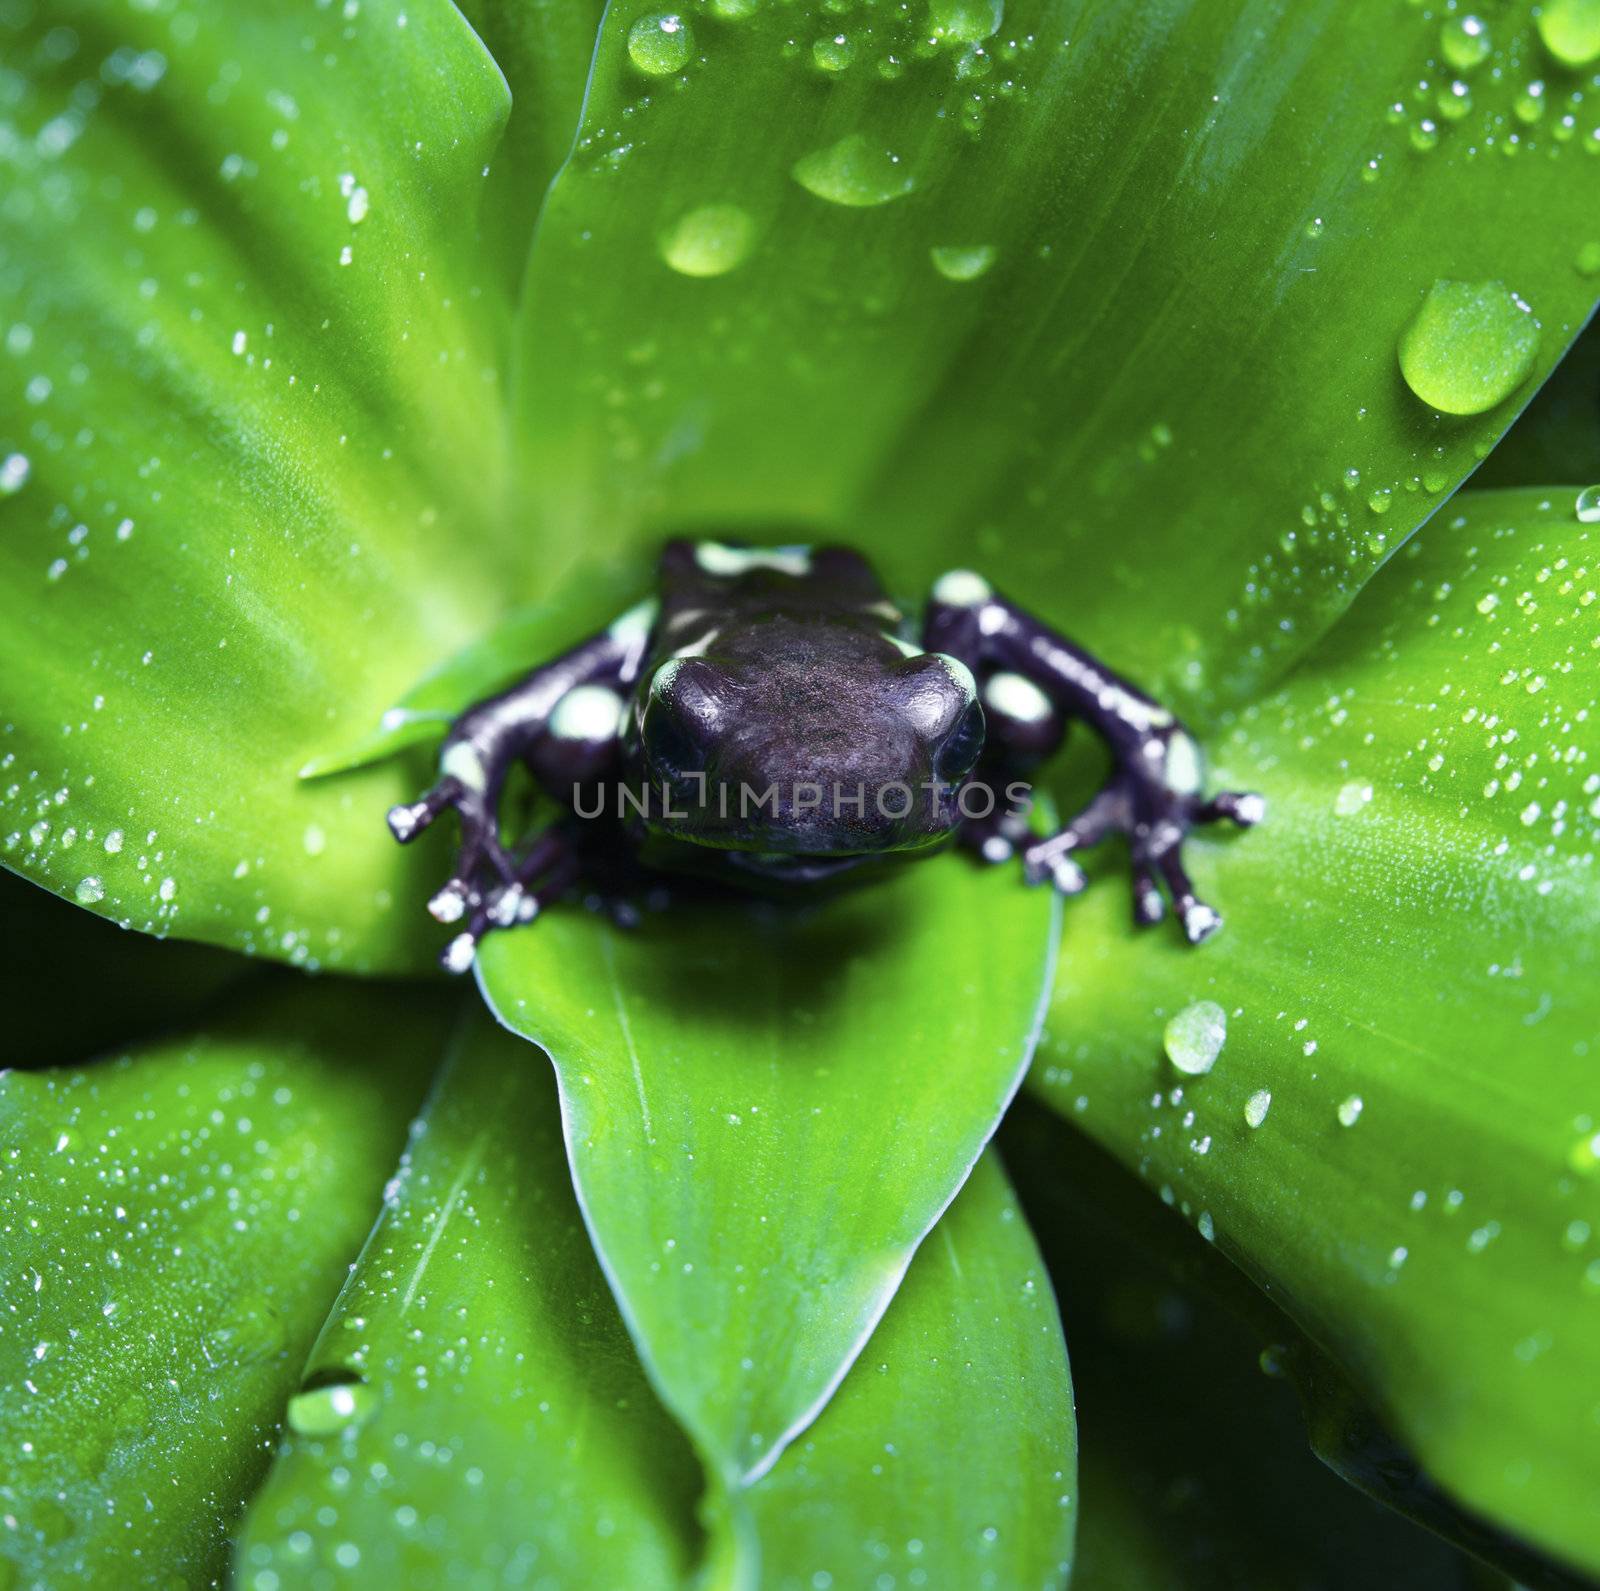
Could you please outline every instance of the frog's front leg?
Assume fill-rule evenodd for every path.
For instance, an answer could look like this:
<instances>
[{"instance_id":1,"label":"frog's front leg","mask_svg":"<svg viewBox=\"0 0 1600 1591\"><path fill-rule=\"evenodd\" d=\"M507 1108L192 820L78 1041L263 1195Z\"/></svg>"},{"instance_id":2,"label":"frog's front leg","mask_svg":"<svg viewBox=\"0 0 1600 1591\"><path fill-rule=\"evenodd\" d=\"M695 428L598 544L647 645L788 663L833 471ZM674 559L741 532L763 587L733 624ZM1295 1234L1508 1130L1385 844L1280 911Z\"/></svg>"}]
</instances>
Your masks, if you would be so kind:
<instances>
[{"instance_id":1,"label":"frog's front leg","mask_svg":"<svg viewBox=\"0 0 1600 1591\"><path fill-rule=\"evenodd\" d=\"M639 677L654 616L654 604L644 604L551 663L535 668L510 689L472 705L454 721L440 752L438 781L421 799L390 808L387 821L397 841L408 844L448 808L457 811L462 833L453 871L429 902L429 912L442 923L466 922L440 958L449 970L460 972L470 967L477 942L492 929L527 920L575 880L578 854L568 825L552 824L519 856L500 839L499 800L507 776L517 761L529 762L547 788L565 789L597 778L619 753L624 696Z\"/></svg>"},{"instance_id":2,"label":"frog's front leg","mask_svg":"<svg viewBox=\"0 0 1600 1591\"><path fill-rule=\"evenodd\" d=\"M1089 804L1054 834L1023 849L1025 875L1032 884L1050 880L1065 893L1078 893L1086 881L1075 856L1117 831L1128 837L1132 860L1135 920L1146 925L1164 915L1163 886L1171 897L1189 942L1198 944L1222 926L1218 912L1198 898L1182 862L1181 845L1193 826L1225 819L1246 828L1265 816L1260 795L1229 791L1205 798L1199 746L1172 714L1086 652L997 593L977 574L956 570L936 584L925 621L924 646L962 659L980 679L990 727L991 755L1004 762L1013 745L1020 752L1019 771L1028 771L1041 745L1057 743L1067 720L1082 719L1102 737L1115 759L1112 775Z\"/></svg>"}]
</instances>

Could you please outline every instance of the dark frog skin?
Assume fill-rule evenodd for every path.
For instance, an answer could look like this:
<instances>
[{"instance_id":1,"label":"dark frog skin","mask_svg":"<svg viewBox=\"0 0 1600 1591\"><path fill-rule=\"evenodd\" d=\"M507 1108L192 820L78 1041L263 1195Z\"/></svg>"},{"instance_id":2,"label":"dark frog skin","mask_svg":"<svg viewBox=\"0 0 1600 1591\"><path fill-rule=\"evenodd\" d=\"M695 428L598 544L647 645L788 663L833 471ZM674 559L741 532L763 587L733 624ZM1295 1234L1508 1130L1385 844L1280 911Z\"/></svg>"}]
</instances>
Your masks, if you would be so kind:
<instances>
[{"instance_id":1,"label":"dark frog skin","mask_svg":"<svg viewBox=\"0 0 1600 1591\"><path fill-rule=\"evenodd\" d=\"M397 840L408 843L450 807L461 822L456 868L428 905L436 919L462 925L441 958L450 971L467 970L485 933L528 921L580 881L616 874L624 857L653 868L693 866L750 885L807 889L871 861L914 858L954 839L989 864L1021 856L1025 879L1074 894L1086 885L1076 854L1119 832L1130 844L1136 922L1158 922L1169 894L1187 940L1196 945L1220 928L1220 916L1197 897L1182 864L1181 844L1193 826L1225 819L1246 828L1265 815L1261 797L1236 791L1205 797L1197 743L1169 711L967 570L936 581L915 643L866 559L847 547L761 547L674 539L661 552L656 595L500 694L474 704L453 723L440 755L438 782L418 802L394 806L387 818ZM1074 719L1100 735L1114 759L1108 782L1079 814L1048 838L1032 837L1025 818L1028 776L1056 751ZM518 850L501 842L498 808L506 776L520 762L565 811Z\"/></svg>"}]
</instances>

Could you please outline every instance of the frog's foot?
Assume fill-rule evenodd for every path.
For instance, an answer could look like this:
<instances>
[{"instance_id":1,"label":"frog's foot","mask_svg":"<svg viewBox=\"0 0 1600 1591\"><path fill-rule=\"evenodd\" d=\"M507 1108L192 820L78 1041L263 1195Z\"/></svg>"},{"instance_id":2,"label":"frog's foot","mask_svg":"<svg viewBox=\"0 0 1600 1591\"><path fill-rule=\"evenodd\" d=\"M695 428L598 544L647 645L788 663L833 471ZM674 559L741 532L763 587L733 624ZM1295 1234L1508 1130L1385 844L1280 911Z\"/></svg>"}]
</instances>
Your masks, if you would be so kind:
<instances>
[{"instance_id":1,"label":"frog's foot","mask_svg":"<svg viewBox=\"0 0 1600 1591\"><path fill-rule=\"evenodd\" d=\"M448 809L454 808L460 820L461 836L454 870L428 903L428 910L441 923L453 923L482 907L491 892L514 881L518 865L499 839L496 812L483 792L448 774L415 803L397 805L389 810L386 820L397 841L407 845Z\"/></svg>"},{"instance_id":2,"label":"frog's foot","mask_svg":"<svg viewBox=\"0 0 1600 1591\"><path fill-rule=\"evenodd\" d=\"M1171 899L1188 942L1197 945L1222 927L1222 916L1198 897L1182 863L1181 845L1194 826L1226 820L1241 828L1253 826L1265 816L1265 803L1258 794L1226 791L1206 800L1119 772L1062 830L1028 846L1023 853L1025 875L1030 883L1050 881L1065 894L1077 894L1087 883L1076 853L1096 846L1115 831L1127 836L1131 853L1135 921L1142 926L1160 921L1166 910L1163 887Z\"/></svg>"},{"instance_id":3,"label":"frog's foot","mask_svg":"<svg viewBox=\"0 0 1600 1591\"><path fill-rule=\"evenodd\" d=\"M984 816L965 819L958 832L957 843L963 848L971 851L986 865L997 865L1011 860L1031 837L1025 814L1001 808L997 808Z\"/></svg>"},{"instance_id":4,"label":"frog's foot","mask_svg":"<svg viewBox=\"0 0 1600 1591\"><path fill-rule=\"evenodd\" d=\"M562 896L580 876L580 858L570 834L556 826L538 835L525 856L514 864L509 878L477 893L463 929L452 938L441 955L441 964L450 972L461 974L471 968L481 939L494 930L531 922L539 913Z\"/></svg>"}]
</instances>

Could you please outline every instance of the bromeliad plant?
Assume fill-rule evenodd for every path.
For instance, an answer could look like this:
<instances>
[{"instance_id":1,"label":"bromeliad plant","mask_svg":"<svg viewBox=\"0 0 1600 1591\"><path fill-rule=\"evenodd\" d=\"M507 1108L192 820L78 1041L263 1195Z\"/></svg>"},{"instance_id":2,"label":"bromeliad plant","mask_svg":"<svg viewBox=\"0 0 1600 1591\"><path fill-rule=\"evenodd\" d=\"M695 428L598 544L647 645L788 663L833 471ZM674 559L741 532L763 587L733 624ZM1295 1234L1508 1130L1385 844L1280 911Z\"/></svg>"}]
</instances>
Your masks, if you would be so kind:
<instances>
[{"instance_id":1,"label":"bromeliad plant","mask_svg":"<svg viewBox=\"0 0 1600 1591\"><path fill-rule=\"evenodd\" d=\"M0 859L84 911L15 881L5 893L8 1061L0 1086L0 1585L969 1587L1460 1584L1460 1559L1284 1451L1283 1390L1242 1363L1293 1375L1318 1453L1345 1476L1534 1585L1600 1575L1600 711L1594 357L1582 344L1486 469L1497 489L1458 492L1573 342L1600 290L1600 9L1590 0L1315 0L691 0L675 11L567 0L4 0L0 21ZM668 530L793 533L855 542L909 596L946 567L972 564L1176 706L1206 740L1215 785L1264 791L1272 819L1243 842L1197 837L1189 860L1229 926L1198 950L1130 923L1125 890L1105 879L1069 905L951 855L797 915L685 899L626 929L574 902L485 945L474 992L441 982L425 899L448 865L448 834L397 850L382 815L417 789L449 717L618 611ZM1073 811L1099 770L1069 761L1056 796ZM1031 1100L986 1148L1020 1080Z\"/></svg>"}]
</instances>

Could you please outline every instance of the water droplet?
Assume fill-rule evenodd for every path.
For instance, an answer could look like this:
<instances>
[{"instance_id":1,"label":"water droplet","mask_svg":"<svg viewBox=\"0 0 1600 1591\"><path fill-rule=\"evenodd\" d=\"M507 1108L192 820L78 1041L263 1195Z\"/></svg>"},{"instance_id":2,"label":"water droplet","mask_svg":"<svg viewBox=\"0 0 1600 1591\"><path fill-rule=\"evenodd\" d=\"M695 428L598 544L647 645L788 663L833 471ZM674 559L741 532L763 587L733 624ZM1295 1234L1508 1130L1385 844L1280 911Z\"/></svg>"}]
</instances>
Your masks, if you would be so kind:
<instances>
[{"instance_id":1,"label":"water droplet","mask_svg":"<svg viewBox=\"0 0 1600 1591\"><path fill-rule=\"evenodd\" d=\"M31 462L25 455L18 453L10 453L0 463L0 497L10 496L20 491L27 481L31 472Z\"/></svg>"},{"instance_id":2,"label":"water droplet","mask_svg":"<svg viewBox=\"0 0 1600 1591\"><path fill-rule=\"evenodd\" d=\"M1500 281L1463 282L1440 279L1433 284L1399 341L1398 354L1402 374L1415 395L1429 406L1446 414L1471 415L1488 411L1508 397L1528 378L1537 357L1541 334L1525 303Z\"/></svg>"},{"instance_id":3,"label":"water droplet","mask_svg":"<svg viewBox=\"0 0 1600 1591\"><path fill-rule=\"evenodd\" d=\"M96 904L104 898L105 890L101 878L92 875L85 877L78 882L74 892L75 898L80 905L88 906Z\"/></svg>"},{"instance_id":4,"label":"water droplet","mask_svg":"<svg viewBox=\"0 0 1600 1591\"><path fill-rule=\"evenodd\" d=\"M977 44L993 36L1002 26L1004 15L1004 0L929 0L929 32L931 37L941 42L961 44Z\"/></svg>"},{"instance_id":5,"label":"water droplet","mask_svg":"<svg viewBox=\"0 0 1600 1591\"><path fill-rule=\"evenodd\" d=\"M121 852L124 842L124 832L119 829L113 829L106 834L103 842L104 850L110 854L117 854Z\"/></svg>"},{"instance_id":6,"label":"water droplet","mask_svg":"<svg viewBox=\"0 0 1600 1591\"><path fill-rule=\"evenodd\" d=\"M1248 1126L1253 1129L1261 1127L1266 1119L1270 1108L1272 1097L1270 1090L1260 1089L1251 1094L1244 1107L1244 1118Z\"/></svg>"},{"instance_id":7,"label":"water droplet","mask_svg":"<svg viewBox=\"0 0 1600 1591\"><path fill-rule=\"evenodd\" d=\"M993 245L935 246L930 251L932 262L939 273L951 281L964 282L975 280L985 274L994 263L997 252Z\"/></svg>"},{"instance_id":8,"label":"water droplet","mask_svg":"<svg viewBox=\"0 0 1600 1591\"><path fill-rule=\"evenodd\" d=\"M1470 90L1467 84L1459 79L1455 79L1441 86L1436 93L1435 102L1441 116L1452 122L1464 119L1471 112L1472 102Z\"/></svg>"},{"instance_id":9,"label":"water droplet","mask_svg":"<svg viewBox=\"0 0 1600 1591\"><path fill-rule=\"evenodd\" d=\"M1583 489L1577 497L1575 507L1576 516L1579 521L1586 523L1600 522L1600 486L1590 486Z\"/></svg>"},{"instance_id":10,"label":"water droplet","mask_svg":"<svg viewBox=\"0 0 1600 1591\"><path fill-rule=\"evenodd\" d=\"M845 34L836 34L816 40L812 47L813 60L818 69L831 74L843 72L853 63L855 56L854 46Z\"/></svg>"},{"instance_id":11,"label":"water droplet","mask_svg":"<svg viewBox=\"0 0 1600 1591\"><path fill-rule=\"evenodd\" d=\"M1519 120L1528 125L1532 125L1542 118L1546 106L1545 85L1541 80L1535 80L1528 83L1519 93L1514 102L1514 111Z\"/></svg>"},{"instance_id":12,"label":"water droplet","mask_svg":"<svg viewBox=\"0 0 1600 1591\"><path fill-rule=\"evenodd\" d=\"M1410 140L1416 151L1426 153L1435 148L1439 141L1439 131L1436 123L1432 119L1424 118L1413 126L1410 132Z\"/></svg>"},{"instance_id":13,"label":"water droplet","mask_svg":"<svg viewBox=\"0 0 1600 1591\"><path fill-rule=\"evenodd\" d=\"M674 271L693 278L716 277L733 270L748 258L755 235L755 225L749 214L737 205L713 204L697 208L682 216L660 239L660 251L663 259Z\"/></svg>"},{"instance_id":14,"label":"water droplet","mask_svg":"<svg viewBox=\"0 0 1600 1591\"><path fill-rule=\"evenodd\" d=\"M873 144L860 134L849 134L836 143L803 156L792 168L792 175L801 186L818 198L847 207L871 207L897 200L912 191L914 180L898 156Z\"/></svg>"},{"instance_id":15,"label":"water droplet","mask_svg":"<svg viewBox=\"0 0 1600 1591\"><path fill-rule=\"evenodd\" d=\"M304 1437L327 1437L364 1426L377 1410L380 1400L378 1392L357 1376L343 1374L338 1379L300 1391L288 1400L287 1417L290 1428Z\"/></svg>"},{"instance_id":16,"label":"water droplet","mask_svg":"<svg viewBox=\"0 0 1600 1591\"><path fill-rule=\"evenodd\" d=\"M1190 1005L1167 1022L1163 1036L1164 1048L1173 1066L1187 1075L1202 1075L1210 1071L1223 1047L1226 1035L1226 1014L1221 1006L1211 1001L1200 1001Z\"/></svg>"},{"instance_id":17,"label":"water droplet","mask_svg":"<svg viewBox=\"0 0 1600 1591\"><path fill-rule=\"evenodd\" d=\"M693 35L686 18L676 13L652 13L636 20L629 32L627 48L631 62L640 71L651 76L667 76L681 71L688 63L693 52Z\"/></svg>"},{"instance_id":18,"label":"water droplet","mask_svg":"<svg viewBox=\"0 0 1600 1591\"><path fill-rule=\"evenodd\" d=\"M1352 1127L1359 1120L1364 1108L1364 1103L1360 1095L1351 1095L1341 1102L1337 1111L1338 1120L1343 1127Z\"/></svg>"},{"instance_id":19,"label":"water droplet","mask_svg":"<svg viewBox=\"0 0 1600 1591\"><path fill-rule=\"evenodd\" d=\"M168 877L162 880L158 890L159 898L164 902L171 902L175 897L178 887L175 879Z\"/></svg>"},{"instance_id":20,"label":"water droplet","mask_svg":"<svg viewBox=\"0 0 1600 1591\"><path fill-rule=\"evenodd\" d=\"M1468 71L1480 64L1490 54L1491 42L1488 28L1480 17L1469 15L1448 17L1441 26L1439 42L1441 52L1448 64L1458 70Z\"/></svg>"},{"instance_id":21,"label":"water droplet","mask_svg":"<svg viewBox=\"0 0 1600 1591\"><path fill-rule=\"evenodd\" d=\"M1352 816L1364 810L1373 800L1373 786L1369 783L1358 781L1351 781L1342 786L1335 797L1334 809L1337 816Z\"/></svg>"},{"instance_id":22,"label":"water droplet","mask_svg":"<svg viewBox=\"0 0 1600 1591\"><path fill-rule=\"evenodd\" d=\"M1567 67L1583 67L1600 58L1600 0L1545 0L1536 23L1541 40L1552 56Z\"/></svg>"}]
</instances>

